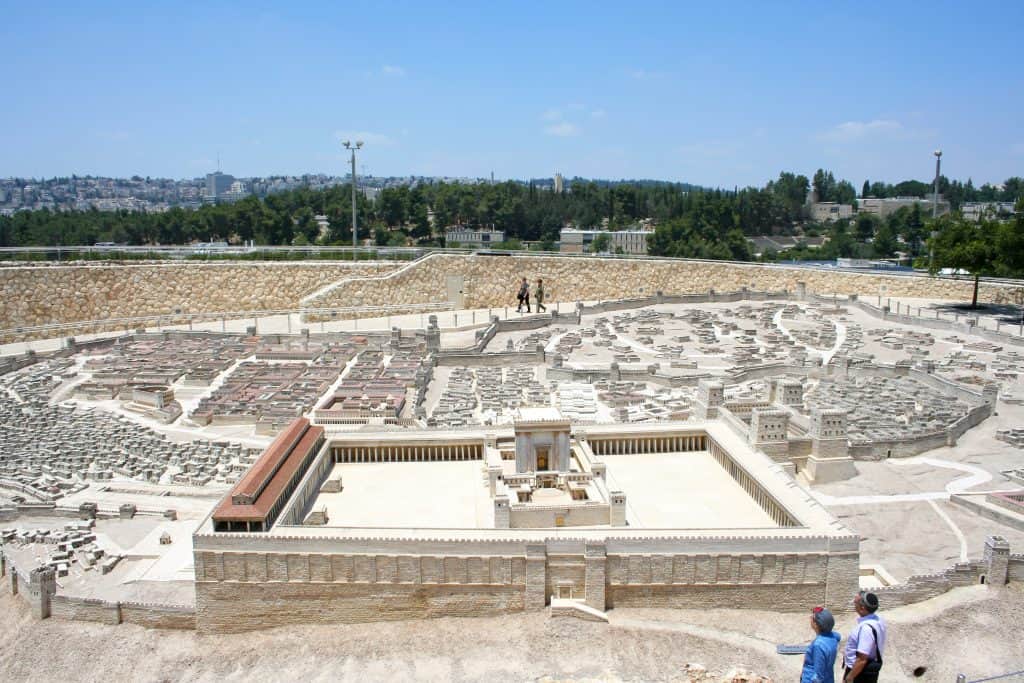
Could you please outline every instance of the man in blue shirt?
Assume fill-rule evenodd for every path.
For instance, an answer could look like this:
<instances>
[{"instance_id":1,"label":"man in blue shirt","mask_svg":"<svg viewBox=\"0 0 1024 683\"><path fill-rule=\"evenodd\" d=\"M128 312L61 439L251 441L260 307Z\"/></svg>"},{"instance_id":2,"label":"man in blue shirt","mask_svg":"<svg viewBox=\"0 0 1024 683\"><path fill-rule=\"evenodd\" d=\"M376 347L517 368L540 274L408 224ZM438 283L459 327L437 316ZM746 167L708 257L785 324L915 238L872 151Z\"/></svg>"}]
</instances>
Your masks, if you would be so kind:
<instances>
[{"instance_id":1,"label":"man in blue shirt","mask_svg":"<svg viewBox=\"0 0 1024 683\"><path fill-rule=\"evenodd\" d=\"M815 607L811 616L811 625L816 635L815 639L807 647L801 675L800 683L834 683L834 667L839 642L842 636L837 632L833 631L834 623L834 617L828 609L821 607Z\"/></svg>"},{"instance_id":2,"label":"man in blue shirt","mask_svg":"<svg viewBox=\"0 0 1024 683\"><path fill-rule=\"evenodd\" d=\"M887 631L885 622L876 614L879 604L877 596L872 592L860 591L854 599L854 607L859 617L857 624L849 635L844 654L844 674L843 683L876 683L882 665L885 648Z\"/></svg>"}]
</instances>

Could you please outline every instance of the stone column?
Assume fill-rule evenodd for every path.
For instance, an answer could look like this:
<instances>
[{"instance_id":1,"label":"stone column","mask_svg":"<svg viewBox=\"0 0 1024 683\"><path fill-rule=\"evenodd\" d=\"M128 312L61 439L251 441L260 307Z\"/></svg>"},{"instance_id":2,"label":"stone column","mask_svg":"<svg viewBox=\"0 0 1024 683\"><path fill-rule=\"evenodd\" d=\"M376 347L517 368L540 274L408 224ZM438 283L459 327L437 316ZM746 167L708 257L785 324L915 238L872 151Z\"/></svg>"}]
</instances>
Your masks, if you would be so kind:
<instances>
[{"instance_id":1,"label":"stone column","mask_svg":"<svg viewBox=\"0 0 1024 683\"><path fill-rule=\"evenodd\" d=\"M546 581L546 544L531 544L527 546L526 571L526 583L524 605L524 609L528 610L535 609L541 609L547 604Z\"/></svg>"},{"instance_id":2,"label":"stone column","mask_svg":"<svg viewBox=\"0 0 1024 683\"><path fill-rule=\"evenodd\" d=\"M602 611L606 611L606 545L602 542L587 542L585 546L585 601L588 606Z\"/></svg>"},{"instance_id":3,"label":"stone column","mask_svg":"<svg viewBox=\"0 0 1024 683\"><path fill-rule=\"evenodd\" d=\"M994 586L1002 586L1008 584L1009 544L1003 537L993 535L986 538L983 561L988 584Z\"/></svg>"}]
</instances>

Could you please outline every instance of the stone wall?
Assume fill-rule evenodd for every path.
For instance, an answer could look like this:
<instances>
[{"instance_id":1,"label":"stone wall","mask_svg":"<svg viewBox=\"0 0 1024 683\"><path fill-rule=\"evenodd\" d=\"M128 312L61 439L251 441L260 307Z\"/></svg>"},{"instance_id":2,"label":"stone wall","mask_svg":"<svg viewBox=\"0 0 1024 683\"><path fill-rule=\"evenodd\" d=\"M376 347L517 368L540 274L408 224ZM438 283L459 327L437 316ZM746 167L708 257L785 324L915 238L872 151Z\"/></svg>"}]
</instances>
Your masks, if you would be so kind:
<instances>
[{"instance_id":1,"label":"stone wall","mask_svg":"<svg viewBox=\"0 0 1024 683\"><path fill-rule=\"evenodd\" d=\"M450 616L483 616L523 610L523 585L440 585L301 583L197 583L197 622L199 632L243 632L291 624L342 623L410 619Z\"/></svg>"},{"instance_id":2,"label":"stone wall","mask_svg":"<svg viewBox=\"0 0 1024 683\"><path fill-rule=\"evenodd\" d=\"M113 625L121 624L121 613L118 603L113 603L98 599L91 599L71 597L62 595L55 595L51 601L51 616L60 619L76 621L88 621Z\"/></svg>"},{"instance_id":3,"label":"stone wall","mask_svg":"<svg viewBox=\"0 0 1024 683\"><path fill-rule=\"evenodd\" d=\"M797 291L797 282L805 282L808 292L822 294L875 294L885 285L887 296L963 300L970 300L973 285L971 281L885 274L840 272L755 264L686 260L639 260L604 258L574 258L535 256L485 256L434 254L384 276L354 279L340 283L317 296L307 297L303 303L311 307L351 305L415 304L440 301L447 297L447 275L462 276L465 308L504 307L514 305L518 280L525 275L532 283L537 278L544 278L547 301L583 301L644 296L660 291L668 295L706 292L710 289L730 292L748 288L764 291ZM996 284L982 284L979 293L980 301L1009 301L1015 288Z\"/></svg>"},{"instance_id":4,"label":"stone wall","mask_svg":"<svg viewBox=\"0 0 1024 683\"><path fill-rule=\"evenodd\" d=\"M303 297L338 280L356 276L377 275L393 271L397 266L391 263L276 262L212 263L176 262L138 265L72 265L56 267L23 266L0 269L0 330L28 326L181 313L222 312L296 308Z\"/></svg>"},{"instance_id":5,"label":"stone wall","mask_svg":"<svg viewBox=\"0 0 1024 683\"><path fill-rule=\"evenodd\" d=\"M191 607L124 602L120 604L120 610L122 623L129 623L151 628L175 630L194 630L196 626L196 618L195 609Z\"/></svg>"},{"instance_id":6,"label":"stone wall","mask_svg":"<svg viewBox=\"0 0 1024 683\"><path fill-rule=\"evenodd\" d=\"M515 540L466 543L453 541L375 538L366 540L221 534L210 537L196 535L196 621L199 632L245 631L296 623L324 623L493 614L543 608L554 597L572 597L602 611L612 606L701 605L742 608L769 602L781 609L805 610L807 604L821 604L829 594L850 596L857 587L858 555L856 538L831 539L820 537L785 539L730 537L663 539L619 539L612 543L571 538L538 541ZM341 549L359 545L377 548L371 553ZM209 543L218 550L202 548Z\"/></svg>"}]
</instances>

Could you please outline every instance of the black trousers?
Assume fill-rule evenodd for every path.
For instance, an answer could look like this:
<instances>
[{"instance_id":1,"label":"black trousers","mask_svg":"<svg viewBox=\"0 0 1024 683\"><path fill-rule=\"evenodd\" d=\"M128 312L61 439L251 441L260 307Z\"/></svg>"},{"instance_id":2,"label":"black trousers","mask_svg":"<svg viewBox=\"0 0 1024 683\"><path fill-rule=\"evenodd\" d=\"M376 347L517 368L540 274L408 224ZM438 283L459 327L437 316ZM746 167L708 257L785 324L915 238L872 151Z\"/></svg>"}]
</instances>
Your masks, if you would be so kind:
<instances>
[{"instance_id":1,"label":"black trousers","mask_svg":"<svg viewBox=\"0 0 1024 683\"><path fill-rule=\"evenodd\" d=\"M853 679L854 683L877 683L879 674L877 673L871 673L863 672ZM851 671L851 667L844 667L844 680L847 673Z\"/></svg>"}]
</instances>

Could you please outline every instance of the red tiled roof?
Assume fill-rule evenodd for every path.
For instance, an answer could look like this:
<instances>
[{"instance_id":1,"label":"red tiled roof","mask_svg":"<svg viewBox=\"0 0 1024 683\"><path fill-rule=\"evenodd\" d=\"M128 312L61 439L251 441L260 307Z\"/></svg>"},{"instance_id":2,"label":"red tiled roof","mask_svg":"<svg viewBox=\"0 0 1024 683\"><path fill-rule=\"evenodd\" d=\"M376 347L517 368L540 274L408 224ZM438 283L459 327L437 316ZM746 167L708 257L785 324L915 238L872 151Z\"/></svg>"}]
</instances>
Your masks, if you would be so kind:
<instances>
[{"instance_id":1,"label":"red tiled roof","mask_svg":"<svg viewBox=\"0 0 1024 683\"><path fill-rule=\"evenodd\" d=\"M323 427L311 427L307 418L297 418L285 429L264 452L259 459L215 509L213 516L214 521L264 522L303 460L316 445L324 432ZM254 501L250 503L235 503L236 497Z\"/></svg>"}]
</instances>

